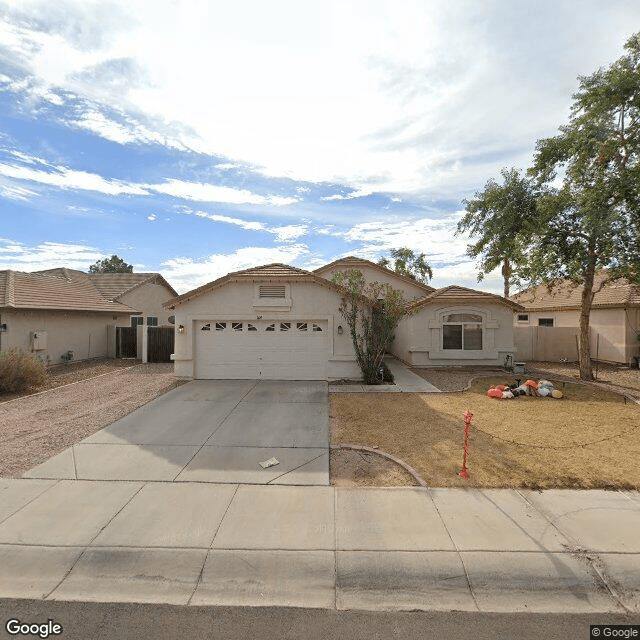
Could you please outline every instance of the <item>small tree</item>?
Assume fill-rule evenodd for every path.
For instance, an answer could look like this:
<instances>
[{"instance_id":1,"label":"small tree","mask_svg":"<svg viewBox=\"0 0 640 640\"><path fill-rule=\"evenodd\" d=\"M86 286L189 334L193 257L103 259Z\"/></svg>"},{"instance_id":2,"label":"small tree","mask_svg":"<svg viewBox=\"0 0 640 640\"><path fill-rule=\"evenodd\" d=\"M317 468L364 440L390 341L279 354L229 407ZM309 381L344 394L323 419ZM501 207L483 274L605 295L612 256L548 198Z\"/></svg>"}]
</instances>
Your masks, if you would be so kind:
<instances>
[{"instance_id":1,"label":"small tree","mask_svg":"<svg viewBox=\"0 0 640 640\"><path fill-rule=\"evenodd\" d=\"M393 333L400 320L410 313L401 292L385 284L367 283L361 271L354 271L336 272L333 277L333 282L343 287L345 291L339 310L348 325L357 361L362 373L365 384L376 384L380 382L379 373L385 352L394 337Z\"/></svg>"},{"instance_id":2,"label":"small tree","mask_svg":"<svg viewBox=\"0 0 640 640\"><path fill-rule=\"evenodd\" d=\"M133 273L133 266L127 263L120 257L114 254L108 259L99 260L94 264L89 267L89 273Z\"/></svg>"},{"instance_id":3,"label":"small tree","mask_svg":"<svg viewBox=\"0 0 640 640\"><path fill-rule=\"evenodd\" d=\"M417 254L412 250L406 247L390 250L391 258L384 257L379 260L377 264L384 267L391 268L398 273L420 282L426 283L433 278L433 273L424 253Z\"/></svg>"}]
</instances>

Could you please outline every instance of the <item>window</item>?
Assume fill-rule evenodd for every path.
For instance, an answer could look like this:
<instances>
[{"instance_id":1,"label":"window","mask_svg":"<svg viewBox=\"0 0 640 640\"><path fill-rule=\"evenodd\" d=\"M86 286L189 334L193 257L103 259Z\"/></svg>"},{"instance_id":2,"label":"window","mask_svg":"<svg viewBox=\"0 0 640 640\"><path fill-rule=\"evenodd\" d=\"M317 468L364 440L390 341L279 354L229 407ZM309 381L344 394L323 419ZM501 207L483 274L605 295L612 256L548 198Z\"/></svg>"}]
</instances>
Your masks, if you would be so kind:
<instances>
[{"instance_id":1,"label":"window","mask_svg":"<svg viewBox=\"0 0 640 640\"><path fill-rule=\"evenodd\" d=\"M247 331L253 332L257 331L257 330L256 326L250 323L248 323L247 326Z\"/></svg>"},{"instance_id":2,"label":"window","mask_svg":"<svg viewBox=\"0 0 640 640\"><path fill-rule=\"evenodd\" d=\"M232 322L232 330L237 331L243 331L243 323L239 322Z\"/></svg>"},{"instance_id":3,"label":"window","mask_svg":"<svg viewBox=\"0 0 640 640\"><path fill-rule=\"evenodd\" d=\"M218 331L223 331L226 329L227 325L227 323L225 322L216 322L215 325L215 330Z\"/></svg>"},{"instance_id":4,"label":"window","mask_svg":"<svg viewBox=\"0 0 640 640\"><path fill-rule=\"evenodd\" d=\"M443 322L443 350L482 350L482 317L476 314L460 313L446 315Z\"/></svg>"},{"instance_id":5,"label":"window","mask_svg":"<svg viewBox=\"0 0 640 640\"><path fill-rule=\"evenodd\" d=\"M307 323L305 322L297 322L296 325L297 330L302 331L307 331Z\"/></svg>"},{"instance_id":6,"label":"window","mask_svg":"<svg viewBox=\"0 0 640 640\"><path fill-rule=\"evenodd\" d=\"M320 332L322 331L322 327L315 323L313 323L312 327L312 331L315 332Z\"/></svg>"},{"instance_id":7,"label":"window","mask_svg":"<svg viewBox=\"0 0 640 640\"><path fill-rule=\"evenodd\" d=\"M554 319L552 318L539 318L538 321L538 326L551 327L555 326L554 325Z\"/></svg>"},{"instance_id":8,"label":"window","mask_svg":"<svg viewBox=\"0 0 640 640\"><path fill-rule=\"evenodd\" d=\"M275 327L275 323L272 323L266 327L265 331L270 332L272 332L276 330Z\"/></svg>"},{"instance_id":9,"label":"window","mask_svg":"<svg viewBox=\"0 0 640 640\"><path fill-rule=\"evenodd\" d=\"M211 326L210 323L206 323L201 327L201 331L209 331L211 330Z\"/></svg>"},{"instance_id":10,"label":"window","mask_svg":"<svg viewBox=\"0 0 640 640\"><path fill-rule=\"evenodd\" d=\"M144 318L141 316L134 316L132 317L131 318L131 327L135 327L144 323Z\"/></svg>"},{"instance_id":11,"label":"window","mask_svg":"<svg viewBox=\"0 0 640 640\"><path fill-rule=\"evenodd\" d=\"M517 322L528 322L529 320L529 315L527 314L518 314L517 317Z\"/></svg>"},{"instance_id":12,"label":"window","mask_svg":"<svg viewBox=\"0 0 640 640\"><path fill-rule=\"evenodd\" d=\"M263 285L259 285L259 298L280 298L284 299L286 296L286 285L270 285L265 284Z\"/></svg>"},{"instance_id":13,"label":"window","mask_svg":"<svg viewBox=\"0 0 640 640\"><path fill-rule=\"evenodd\" d=\"M291 327L291 323L289 322L281 322L280 325L280 331L289 331Z\"/></svg>"},{"instance_id":14,"label":"window","mask_svg":"<svg viewBox=\"0 0 640 640\"><path fill-rule=\"evenodd\" d=\"M154 316L148 316L146 320L147 322L146 321L147 326L158 326L158 318Z\"/></svg>"}]
</instances>

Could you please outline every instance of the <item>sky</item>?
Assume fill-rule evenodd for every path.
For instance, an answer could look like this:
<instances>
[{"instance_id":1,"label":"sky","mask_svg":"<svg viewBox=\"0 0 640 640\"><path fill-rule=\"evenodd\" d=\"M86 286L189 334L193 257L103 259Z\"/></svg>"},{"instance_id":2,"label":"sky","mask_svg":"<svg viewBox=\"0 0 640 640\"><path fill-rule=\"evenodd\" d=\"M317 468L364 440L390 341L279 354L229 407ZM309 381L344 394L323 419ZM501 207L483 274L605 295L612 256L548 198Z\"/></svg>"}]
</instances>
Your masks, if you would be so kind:
<instances>
[{"instance_id":1,"label":"sky","mask_svg":"<svg viewBox=\"0 0 640 640\"><path fill-rule=\"evenodd\" d=\"M501 294L502 282L498 271L477 282L477 265L465 254L470 238L454 234L465 204L505 167L527 168L532 163L536 140L555 135L566 121L579 78L620 58L626 38L640 29L640 3L635 0L321 0L126 0L0 1L0 268L28 271L64 266L85 271L98 260L117 253L138 272L160 272L180 294L233 271L276 262L311 270L345 255L377 260L399 246L425 253L434 273L432 286L460 285Z\"/></svg>"}]
</instances>

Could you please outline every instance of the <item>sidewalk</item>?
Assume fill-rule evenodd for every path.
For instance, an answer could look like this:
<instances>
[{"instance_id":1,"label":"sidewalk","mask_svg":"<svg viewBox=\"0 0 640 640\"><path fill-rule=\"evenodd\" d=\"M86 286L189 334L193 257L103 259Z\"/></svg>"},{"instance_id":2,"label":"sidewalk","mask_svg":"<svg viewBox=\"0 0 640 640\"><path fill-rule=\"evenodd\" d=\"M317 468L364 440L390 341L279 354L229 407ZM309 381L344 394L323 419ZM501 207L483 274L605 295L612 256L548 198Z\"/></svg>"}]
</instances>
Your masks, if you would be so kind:
<instances>
[{"instance_id":1,"label":"sidewalk","mask_svg":"<svg viewBox=\"0 0 640 640\"><path fill-rule=\"evenodd\" d=\"M0 597L58 600L148 602L189 605L284 606L372 610L433 610L565 612L640 612L640 492L551 490L547 491L402 488L375 489L156 482L21 479L0 479Z\"/></svg>"}]
</instances>

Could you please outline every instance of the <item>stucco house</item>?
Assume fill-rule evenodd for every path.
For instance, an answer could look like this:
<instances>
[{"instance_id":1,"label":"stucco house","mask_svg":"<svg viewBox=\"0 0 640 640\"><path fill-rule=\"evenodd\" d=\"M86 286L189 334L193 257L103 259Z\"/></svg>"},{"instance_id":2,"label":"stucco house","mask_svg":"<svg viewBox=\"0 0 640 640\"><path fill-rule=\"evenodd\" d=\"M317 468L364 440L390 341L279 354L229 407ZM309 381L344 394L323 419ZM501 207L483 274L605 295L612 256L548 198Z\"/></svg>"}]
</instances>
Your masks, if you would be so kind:
<instances>
[{"instance_id":1,"label":"stucco house","mask_svg":"<svg viewBox=\"0 0 640 640\"><path fill-rule=\"evenodd\" d=\"M520 308L516 303L497 296L459 287L435 289L365 260L349 257L332 263L313 272L281 264L273 264L232 273L166 302L165 307L175 313L175 373L180 378L340 379L361 377L346 324L338 310L345 291L331 281L332 273L349 269L359 269L367 280L385 283L402 290L406 298L412 300L413 314L402 320L397 329L392 352L409 364L422 367L460 364L503 365L506 354L513 353L513 311Z\"/></svg>"},{"instance_id":2,"label":"stucco house","mask_svg":"<svg viewBox=\"0 0 640 640\"><path fill-rule=\"evenodd\" d=\"M47 364L58 364L67 360L82 360L112 355L115 351L115 331L109 332L109 327L129 323L131 315L140 312L135 308L120 302L106 300L86 278L62 277L45 273L29 273L10 270L0 271L0 352L15 349L38 356Z\"/></svg>"},{"instance_id":3,"label":"stucco house","mask_svg":"<svg viewBox=\"0 0 640 640\"><path fill-rule=\"evenodd\" d=\"M544 284L518 293L511 298L524 308L514 314L515 337L518 352L532 359L546 359L557 360L561 358L577 359L576 337L579 333L582 286L576 286L569 281L559 280L551 283L550 287ZM590 314L590 337L592 357L607 362L631 365L640 354L640 343L637 338L640 333L640 286L628 282L625 278L603 283L606 272L597 273L594 284L595 293ZM548 348L546 343L553 340L553 349Z\"/></svg>"}]
</instances>

